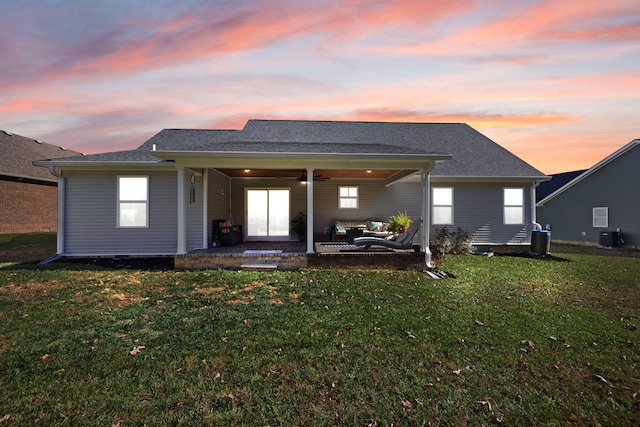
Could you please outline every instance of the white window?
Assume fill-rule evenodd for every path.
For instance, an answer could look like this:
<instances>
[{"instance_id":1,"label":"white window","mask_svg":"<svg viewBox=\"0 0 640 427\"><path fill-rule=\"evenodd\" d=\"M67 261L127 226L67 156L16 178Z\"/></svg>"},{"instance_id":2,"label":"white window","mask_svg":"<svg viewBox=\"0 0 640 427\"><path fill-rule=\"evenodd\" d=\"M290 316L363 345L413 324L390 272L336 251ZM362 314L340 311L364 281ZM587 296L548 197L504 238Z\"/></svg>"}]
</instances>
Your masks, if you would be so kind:
<instances>
[{"instance_id":1,"label":"white window","mask_svg":"<svg viewBox=\"0 0 640 427\"><path fill-rule=\"evenodd\" d=\"M118 212L117 227L148 227L148 176L120 176L118 179Z\"/></svg>"},{"instance_id":2,"label":"white window","mask_svg":"<svg viewBox=\"0 0 640 427\"><path fill-rule=\"evenodd\" d=\"M432 188L433 208L432 223L435 225L442 225L453 224L453 188L437 187Z\"/></svg>"},{"instance_id":3,"label":"white window","mask_svg":"<svg viewBox=\"0 0 640 427\"><path fill-rule=\"evenodd\" d=\"M608 207L593 207L593 227L605 228L608 227Z\"/></svg>"},{"instance_id":4,"label":"white window","mask_svg":"<svg viewBox=\"0 0 640 427\"><path fill-rule=\"evenodd\" d=\"M358 198L358 187L347 187L339 186L339 208L350 209L357 209L359 205Z\"/></svg>"},{"instance_id":5,"label":"white window","mask_svg":"<svg viewBox=\"0 0 640 427\"><path fill-rule=\"evenodd\" d=\"M504 224L524 224L524 188L504 188Z\"/></svg>"}]
</instances>

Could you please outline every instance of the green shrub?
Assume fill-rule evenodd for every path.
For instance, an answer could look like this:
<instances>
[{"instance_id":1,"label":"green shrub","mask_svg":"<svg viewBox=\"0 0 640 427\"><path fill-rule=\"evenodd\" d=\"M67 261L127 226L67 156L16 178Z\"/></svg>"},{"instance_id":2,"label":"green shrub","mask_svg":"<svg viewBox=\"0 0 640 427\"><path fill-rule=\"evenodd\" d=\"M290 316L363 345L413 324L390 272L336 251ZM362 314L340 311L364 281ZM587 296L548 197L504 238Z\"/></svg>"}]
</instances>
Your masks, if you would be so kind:
<instances>
[{"instance_id":1,"label":"green shrub","mask_svg":"<svg viewBox=\"0 0 640 427\"><path fill-rule=\"evenodd\" d=\"M432 252L444 254L450 253L457 254L470 254L473 250L473 236L467 232L458 227L456 232L450 232L446 226L436 230L436 234L430 245Z\"/></svg>"}]
</instances>

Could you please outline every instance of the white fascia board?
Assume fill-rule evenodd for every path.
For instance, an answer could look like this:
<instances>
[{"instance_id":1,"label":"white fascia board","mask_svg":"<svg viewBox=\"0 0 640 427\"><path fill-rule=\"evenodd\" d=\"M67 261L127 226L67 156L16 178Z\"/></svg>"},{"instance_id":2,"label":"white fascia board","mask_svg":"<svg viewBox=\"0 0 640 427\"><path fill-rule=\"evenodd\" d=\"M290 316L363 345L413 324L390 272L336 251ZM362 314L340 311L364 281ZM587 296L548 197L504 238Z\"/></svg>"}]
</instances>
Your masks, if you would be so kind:
<instances>
[{"instance_id":1,"label":"white fascia board","mask_svg":"<svg viewBox=\"0 0 640 427\"><path fill-rule=\"evenodd\" d=\"M160 158L170 159L185 167L222 167L229 168L240 167L272 169L283 168L299 168L304 167L342 169L351 169L392 168L405 169L410 168L421 169L425 167L425 163L442 160L449 160L453 156L445 154L386 154L372 153L355 154L333 153L291 153L221 152L177 152L171 151L163 152L155 151L154 155Z\"/></svg>"},{"instance_id":2,"label":"white fascia board","mask_svg":"<svg viewBox=\"0 0 640 427\"><path fill-rule=\"evenodd\" d=\"M523 177L515 176L458 176L436 175L431 173L431 182L509 182L520 183L541 182L550 180L552 178L548 176L521 176Z\"/></svg>"},{"instance_id":3,"label":"white fascia board","mask_svg":"<svg viewBox=\"0 0 640 427\"><path fill-rule=\"evenodd\" d=\"M152 169L175 169L175 166L173 162L164 161L160 162L154 161L98 161L91 161L87 162L81 161L77 161L57 162L48 160L46 161L35 161L32 163L36 166L44 167L55 166L56 168L68 170L114 170L135 168Z\"/></svg>"}]
</instances>

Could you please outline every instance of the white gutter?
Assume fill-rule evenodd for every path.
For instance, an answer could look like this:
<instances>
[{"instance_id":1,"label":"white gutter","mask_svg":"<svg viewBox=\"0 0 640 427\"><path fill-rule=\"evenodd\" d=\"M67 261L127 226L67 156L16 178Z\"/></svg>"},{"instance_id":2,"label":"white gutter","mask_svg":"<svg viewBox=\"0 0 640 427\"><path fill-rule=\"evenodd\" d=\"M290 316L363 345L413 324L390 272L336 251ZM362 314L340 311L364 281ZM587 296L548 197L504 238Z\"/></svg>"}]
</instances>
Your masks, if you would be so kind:
<instances>
[{"instance_id":1,"label":"white gutter","mask_svg":"<svg viewBox=\"0 0 640 427\"><path fill-rule=\"evenodd\" d=\"M531 223L533 224L537 223L537 217L536 192L536 188L540 185L540 181L536 181L531 188L530 192L531 214Z\"/></svg>"},{"instance_id":2,"label":"white gutter","mask_svg":"<svg viewBox=\"0 0 640 427\"><path fill-rule=\"evenodd\" d=\"M431 252L429 247L430 239L430 206L431 202L430 197L430 173L434 167L433 161L430 166L422 171L423 198L422 211L422 249L425 254L425 263L428 269L433 269L434 267L431 260Z\"/></svg>"},{"instance_id":3,"label":"white gutter","mask_svg":"<svg viewBox=\"0 0 640 427\"><path fill-rule=\"evenodd\" d=\"M61 174L56 171L54 166L49 166L49 172L57 178L57 227L57 248L56 255L62 255L64 251L64 238L65 230L64 223L65 225L64 217L65 213L64 209L65 203L65 180L62 174Z\"/></svg>"}]
</instances>

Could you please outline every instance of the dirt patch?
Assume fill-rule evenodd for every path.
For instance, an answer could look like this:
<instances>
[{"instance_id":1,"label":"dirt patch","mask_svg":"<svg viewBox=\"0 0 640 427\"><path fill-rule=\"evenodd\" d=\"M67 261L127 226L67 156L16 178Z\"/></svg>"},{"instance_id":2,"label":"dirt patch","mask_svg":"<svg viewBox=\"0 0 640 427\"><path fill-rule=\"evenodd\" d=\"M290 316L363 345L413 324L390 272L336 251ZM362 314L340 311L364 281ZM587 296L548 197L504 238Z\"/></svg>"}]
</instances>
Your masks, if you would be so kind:
<instances>
[{"instance_id":1,"label":"dirt patch","mask_svg":"<svg viewBox=\"0 0 640 427\"><path fill-rule=\"evenodd\" d=\"M41 294L45 295L54 290L56 290L62 287L60 284L54 281L55 282L41 283L32 283L17 285L11 283L7 285L0 288L0 292L12 295L17 297L24 296L32 296Z\"/></svg>"},{"instance_id":2,"label":"dirt patch","mask_svg":"<svg viewBox=\"0 0 640 427\"><path fill-rule=\"evenodd\" d=\"M105 257L95 258L84 258L66 257L55 261L51 264L88 264L104 268L117 270L121 269L125 269L149 271L166 271L174 269L174 257L134 257L112 258Z\"/></svg>"}]
</instances>

